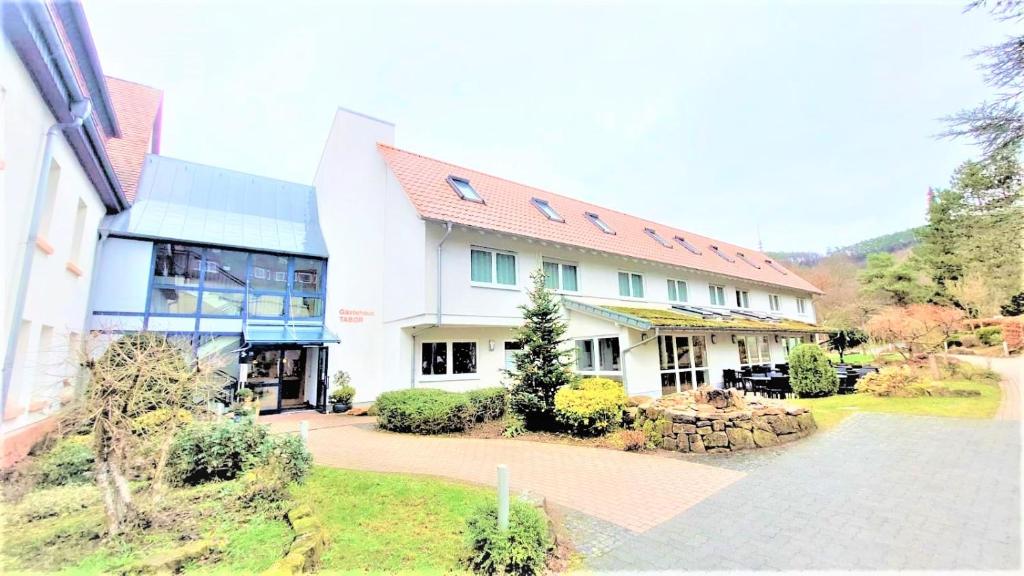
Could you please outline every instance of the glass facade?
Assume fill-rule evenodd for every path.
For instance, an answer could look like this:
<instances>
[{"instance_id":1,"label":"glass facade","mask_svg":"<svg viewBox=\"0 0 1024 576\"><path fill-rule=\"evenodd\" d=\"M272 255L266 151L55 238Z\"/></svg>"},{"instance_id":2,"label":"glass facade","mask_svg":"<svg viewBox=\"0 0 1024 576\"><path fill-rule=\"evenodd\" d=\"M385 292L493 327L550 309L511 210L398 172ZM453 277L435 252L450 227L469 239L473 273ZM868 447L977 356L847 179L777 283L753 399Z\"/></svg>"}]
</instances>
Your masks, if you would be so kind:
<instances>
[{"instance_id":1,"label":"glass facade","mask_svg":"<svg viewBox=\"0 0 1024 576\"><path fill-rule=\"evenodd\" d=\"M155 243L154 248L153 266L148 314L162 316L196 316L220 318L308 319L323 319L326 263L321 259L268 254L168 243Z\"/></svg>"}]
</instances>

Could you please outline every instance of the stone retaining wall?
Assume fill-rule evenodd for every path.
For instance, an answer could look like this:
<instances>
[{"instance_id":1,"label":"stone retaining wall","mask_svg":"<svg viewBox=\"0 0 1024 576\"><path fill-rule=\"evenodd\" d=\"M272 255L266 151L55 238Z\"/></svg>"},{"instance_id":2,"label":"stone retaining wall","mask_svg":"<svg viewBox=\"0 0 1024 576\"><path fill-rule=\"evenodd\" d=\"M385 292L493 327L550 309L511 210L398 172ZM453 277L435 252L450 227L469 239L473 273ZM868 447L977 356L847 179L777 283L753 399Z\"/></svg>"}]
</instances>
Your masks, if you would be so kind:
<instances>
[{"instance_id":1,"label":"stone retaining wall","mask_svg":"<svg viewBox=\"0 0 1024 576\"><path fill-rule=\"evenodd\" d=\"M720 408L707 404L686 405L669 396L663 404L661 400L648 402L635 407L635 416L641 426L650 421L661 438L660 447L667 450L700 453L717 453L773 446L795 440L808 435L817 427L812 413L804 408L775 405L754 404L748 408L742 400L729 398L728 405Z\"/></svg>"}]
</instances>

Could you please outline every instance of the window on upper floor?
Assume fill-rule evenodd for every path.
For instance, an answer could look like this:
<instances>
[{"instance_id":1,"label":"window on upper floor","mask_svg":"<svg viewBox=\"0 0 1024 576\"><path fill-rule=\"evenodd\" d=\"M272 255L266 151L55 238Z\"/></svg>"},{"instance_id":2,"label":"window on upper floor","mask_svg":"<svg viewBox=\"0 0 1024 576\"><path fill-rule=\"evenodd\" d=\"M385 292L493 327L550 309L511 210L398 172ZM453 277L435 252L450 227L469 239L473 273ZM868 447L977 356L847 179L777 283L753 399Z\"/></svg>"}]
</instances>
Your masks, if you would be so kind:
<instances>
[{"instance_id":1,"label":"window on upper floor","mask_svg":"<svg viewBox=\"0 0 1024 576\"><path fill-rule=\"evenodd\" d=\"M69 256L70 261L76 263L83 263L83 258L82 250L84 245L85 227L88 214L88 207L80 197L77 204L76 214L72 236L72 243Z\"/></svg>"},{"instance_id":2,"label":"window on upper floor","mask_svg":"<svg viewBox=\"0 0 1024 576\"><path fill-rule=\"evenodd\" d=\"M603 232L611 235L615 235L616 233L609 225L602 220L598 214L591 212L586 212L585 214L590 221Z\"/></svg>"},{"instance_id":3,"label":"window on upper floor","mask_svg":"<svg viewBox=\"0 0 1024 576\"><path fill-rule=\"evenodd\" d=\"M545 200L537 198L532 198L531 203L546 217L550 220L560 222L564 222L564 220L554 208Z\"/></svg>"},{"instance_id":4,"label":"window on upper floor","mask_svg":"<svg viewBox=\"0 0 1024 576\"><path fill-rule=\"evenodd\" d=\"M749 259L747 258L745 254L741 252L736 252L737 256L746 263L755 268L760 269L761 267Z\"/></svg>"},{"instance_id":5,"label":"window on upper floor","mask_svg":"<svg viewBox=\"0 0 1024 576\"><path fill-rule=\"evenodd\" d=\"M780 296L776 294L769 294L769 302L770 310L776 312L781 310Z\"/></svg>"},{"instance_id":6,"label":"window on upper floor","mask_svg":"<svg viewBox=\"0 0 1024 576\"><path fill-rule=\"evenodd\" d=\"M687 282L680 280L668 279L667 284L668 300L675 302L688 302L688 291Z\"/></svg>"},{"instance_id":7,"label":"window on upper floor","mask_svg":"<svg viewBox=\"0 0 1024 576\"><path fill-rule=\"evenodd\" d=\"M619 271L618 276L619 292L620 296L636 298L644 298L644 286L643 275L631 272Z\"/></svg>"},{"instance_id":8,"label":"window on upper floor","mask_svg":"<svg viewBox=\"0 0 1024 576\"><path fill-rule=\"evenodd\" d=\"M711 305L723 306L725 305L724 288L723 286L709 285L709 297Z\"/></svg>"},{"instance_id":9,"label":"window on upper floor","mask_svg":"<svg viewBox=\"0 0 1024 576\"><path fill-rule=\"evenodd\" d=\"M578 270L577 265L563 262L548 260L543 260L543 268L545 276L545 285L548 289L574 292L578 291Z\"/></svg>"},{"instance_id":10,"label":"window on upper floor","mask_svg":"<svg viewBox=\"0 0 1024 576\"><path fill-rule=\"evenodd\" d=\"M741 290L736 290L736 303L737 307L744 308L749 308L749 292Z\"/></svg>"},{"instance_id":11,"label":"window on upper floor","mask_svg":"<svg viewBox=\"0 0 1024 576\"><path fill-rule=\"evenodd\" d=\"M473 284L483 285L517 286L516 262L516 254L482 248L471 248L471 280Z\"/></svg>"},{"instance_id":12,"label":"window on upper floor","mask_svg":"<svg viewBox=\"0 0 1024 576\"><path fill-rule=\"evenodd\" d=\"M797 312L800 314L807 314L806 299L802 298L797 298L796 300L797 308Z\"/></svg>"},{"instance_id":13,"label":"window on upper floor","mask_svg":"<svg viewBox=\"0 0 1024 576\"><path fill-rule=\"evenodd\" d=\"M671 244L663 238L653 229L648 227L644 229L645 234L646 234L653 239L662 245L668 248L672 248L672 244Z\"/></svg>"},{"instance_id":14,"label":"window on upper floor","mask_svg":"<svg viewBox=\"0 0 1024 576\"><path fill-rule=\"evenodd\" d=\"M484 203L482 198L473 187L467 179L450 175L447 179L449 184L459 196L464 200L480 203Z\"/></svg>"},{"instance_id":15,"label":"window on upper floor","mask_svg":"<svg viewBox=\"0 0 1024 576\"><path fill-rule=\"evenodd\" d=\"M735 260L721 251L717 245L710 245L711 250L720 257L728 262L733 263L735 262Z\"/></svg>"},{"instance_id":16,"label":"window on upper floor","mask_svg":"<svg viewBox=\"0 0 1024 576\"><path fill-rule=\"evenodd\" d=\"M696 255L700 255L703 253L698 248L688 241L682 237L677 235L673 238L677 243L692 253Z\"/></svg>"}]
</instances>

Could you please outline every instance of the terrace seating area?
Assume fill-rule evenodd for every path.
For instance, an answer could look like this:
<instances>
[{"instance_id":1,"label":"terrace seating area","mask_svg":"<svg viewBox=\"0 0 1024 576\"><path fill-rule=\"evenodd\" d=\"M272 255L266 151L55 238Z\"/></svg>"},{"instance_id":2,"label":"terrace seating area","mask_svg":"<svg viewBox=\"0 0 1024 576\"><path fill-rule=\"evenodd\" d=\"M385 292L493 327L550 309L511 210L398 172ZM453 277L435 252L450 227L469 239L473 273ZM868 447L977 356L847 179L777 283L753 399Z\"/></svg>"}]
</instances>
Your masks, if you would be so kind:
<instances>
[{"instance_id":1,"label":"terrace seating area","mask_svg":"<svg viewBox=\"0 0 1024 576\"><path fill-rule=\"evenodd\" d=\"M789 365L785 363L771 365L766 364L743 367L739 370L731 369L723 370L723 380L725 388L732 388L769 398L785 399L793 394L789 379ZM857 381L864 376L873 372L878 372L878 367L846 364L835 364L834 368L839 380L839 394L849 394L855 392Z\"/></svg>"}]
</instances>

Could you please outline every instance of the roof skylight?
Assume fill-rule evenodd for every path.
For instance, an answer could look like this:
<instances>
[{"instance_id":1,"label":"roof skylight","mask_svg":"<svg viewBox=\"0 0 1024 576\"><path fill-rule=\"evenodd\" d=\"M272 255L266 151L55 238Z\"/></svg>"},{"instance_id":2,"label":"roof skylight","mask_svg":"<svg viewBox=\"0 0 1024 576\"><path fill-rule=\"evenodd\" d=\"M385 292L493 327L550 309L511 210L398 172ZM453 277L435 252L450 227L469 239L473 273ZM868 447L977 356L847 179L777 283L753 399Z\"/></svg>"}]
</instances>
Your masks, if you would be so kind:
<instances>
[{"instance_id":1,"label":"roof skylight","mask_svg":"<svg viewBox=\"0 0 1024 576\"><path fill-rule=\"evenodd\" d=\"M774 261L770 259L765 259L765 263L772 268L784 275L788 275L788 273L778 265Z\"/></svg>"},{"instance_id":2,"label":"roof skylight","mask_svg":"<svg viewBox=\"0 0 1024 576\"><path fill-rule=\"evenodd\" d=\"M692 253L696 255L700 255L703 253L698 248L686 240L682 237L677 235L673 238L677 243Z\"/></svg>"},{"instance_id":3,"label":"roof skylight","mask_svg":"<svg viewBox=\"0 0 1024 576\"><path fill-rule=\"evenodd\" d=\"M475 190L467 179L449 175L447 181L461 198L464 200L480 203L484 203L483 199Z\"/></svg>"},{"instance_id":4,"label":"roof skylight","mask_svg":"<svg viewBox=\"0 0 1024 576\"><path fill-rule=\"evenodd\" d=\"M607 234L615 235L617 233L611 229L609 225L602 220L598 214L591 212L586 212L585 214L591 222L603 232Z\"/></svg>"},{"instance_id":5,"label":"roof skylight","mask_svg":"<svg viewBox=\"0 0 1024 576\"><path fill-rule=\"evenodd\" d=\"M746 257L744 253L740 252L736 252L737 256L742 260L753 267L757 269L758 269L762 268Z\"/></svg>"},{"instance_id":6,"label":"roof skylight","mask_svg":"<svg viewBox=\"0 0 1024 576\"><path fill-rule=\"evenodd\" d=\"M718 245L710 245L709 247L719 256L728 262L733 263L736 261L727 255L719 249Z\"/></svg>"},{"instance_id":7,"label":"roof skylight","mask_svg":"<svg viewBox=\"0 0 1024 576\"><path fill-rule=\"evenodd\" d=\"M536 198L532 198L530 202L550 220L560 222L564 222L564 220L552 206L548 202L548 201Z\"/></svg>"},{"instance_id":8,"label":"roof skylight","mask_svg":"<svg viewBox=\"0 0 1024 576\"><path fill-rule=\"evenodd\" d=\"M643 230L649 236L664 246L668 248L674 247L667 241L663 238L653 229L648 227Z\"/></svg>"}]
</instances>

